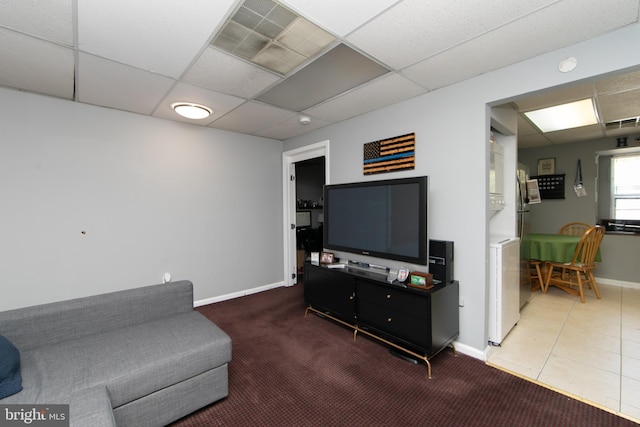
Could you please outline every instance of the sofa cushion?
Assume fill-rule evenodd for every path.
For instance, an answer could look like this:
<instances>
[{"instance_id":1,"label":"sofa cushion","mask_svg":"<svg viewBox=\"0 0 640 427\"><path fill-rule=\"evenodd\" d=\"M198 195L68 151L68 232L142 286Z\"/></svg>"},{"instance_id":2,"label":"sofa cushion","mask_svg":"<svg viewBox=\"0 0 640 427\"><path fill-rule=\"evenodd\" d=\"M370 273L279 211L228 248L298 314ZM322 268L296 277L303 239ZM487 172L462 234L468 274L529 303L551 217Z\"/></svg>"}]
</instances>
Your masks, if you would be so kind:
<instances>
[{"instance_id":1,"label":"sofa cushion","mask_svg":"<svg viewBox=\"0 0 640 427\"><path fill-rule=\"evenodd\" d=\"M12 343L2 335L0 335L0 400L19 392L22 390L22 379L20 369L20 353Z\"/></svg>"},{"instance_id":2,"label":"sofa cushion","mask_svg":"<svg viewBox=\"0 0 640 427\"><path fill-rule=\"evenodd\" d=\"M23 391L18 402L17 395L8 398L10 404L15 397L15 403L64 403L67 398L77 391L105 384L114 408L222 365L231 360L231 341L227 334L198 312L193 311L149 322L84 337L71 341L23 352Z\"/></svg>"}]
</instances>

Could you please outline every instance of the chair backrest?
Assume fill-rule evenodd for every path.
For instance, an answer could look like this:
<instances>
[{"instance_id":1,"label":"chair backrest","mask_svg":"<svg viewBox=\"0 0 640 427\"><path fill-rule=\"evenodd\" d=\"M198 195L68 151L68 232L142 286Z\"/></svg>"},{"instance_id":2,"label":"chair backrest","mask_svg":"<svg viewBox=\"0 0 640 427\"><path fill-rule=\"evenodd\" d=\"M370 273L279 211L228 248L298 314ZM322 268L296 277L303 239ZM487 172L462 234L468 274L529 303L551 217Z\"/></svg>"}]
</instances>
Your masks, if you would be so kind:
<instances>
[{"instance_id":1,"label":"chair backrest","mask_svg":"<svg viewBox=\"0 0 640 427\"><path fill-rule=\"evenodd\" d=\"M595 264L595 260L597 253L605 232L604 228L600 226L591 226L582 237L576 248L573 259L572 264L579 264L583 267L593 266Z\"/></svg>"},{"instance_id":2,"label":"chair backrest","mask_svg":"<svg viewBox=\"0 0 640 427\"><path fill-rule=\"evenodd\" d=\"M577 236L583 236L589 228L593 227L587 223L579 222L572 222L562 226L558 232L558 234Z\"/></svg>"}]
</instances>

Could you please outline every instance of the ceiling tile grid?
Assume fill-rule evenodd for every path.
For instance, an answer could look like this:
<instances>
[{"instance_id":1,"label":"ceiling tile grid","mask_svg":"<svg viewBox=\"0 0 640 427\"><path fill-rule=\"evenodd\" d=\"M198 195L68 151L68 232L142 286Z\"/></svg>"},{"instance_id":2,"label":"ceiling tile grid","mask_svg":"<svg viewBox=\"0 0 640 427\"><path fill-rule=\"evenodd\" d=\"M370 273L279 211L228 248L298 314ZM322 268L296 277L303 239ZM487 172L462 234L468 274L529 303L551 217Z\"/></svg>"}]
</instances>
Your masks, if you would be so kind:
<instances>
[{"instance_id":1,"label":"ceiling tile grid","mask_svg":"<svg viewBox=\"0 0 640 427\"><path fill-rule=\"evenodd\" d=\"M398 0L325 0L321 1L315 0L283 0L282 3L288 6L292 9L305 16L313 22L323 27L339 37L343 37L350 33L388 8L399 2Z\"/></svg>"},{"instance_id":2,"label":"ceiling tile grid","mask_svg":"<svg viewBox=\"0 0 640 427\"><path fill-rule=\"evenodd\" d=\"M150 115L156 106L173 85L175 81L171 79L91 55L79 53L78 80L78 100L85 103Z\"/></svg>"},{"instance_id":3,"label":"ceiling tile grid","mask_svg":"<svg viewBox=\"0 0 640 427\"><path fill-rule=\"evenodd\" d=\"M233 4L234 0L190 0L187 4L170 0L155 0L151 1L131 0L111 0L107 1L78 1L78 46L80 50L145 70L175 78L180 77L188 66L208 42L218 24L226 15Z\"/></svg>"},{"instance_id":4,"label":"ceiling tile grid","mask_svg":"<svg viewBox=\"0 0 640 427\"><path fill-rule=\"evenodd\" d=\"M335 122L361 115L365 113L415 97L426 92L424 88L397 74L388 74L375 80L304 111L313 117L317 117L328 122Z\"/></svg>"},{"instance_id":5,"label":"ceiling tile grid","mask_svg":"<svg viewBox=\"0 0 640 427\"><path fill-rule=\"evenodd\" d=\"M269 105L256 102L248 102L243 104L235 110L212 123L210 126L221 129L244 133L255 133L260 131L282 121L289 119L298 113L293 112Z\"/></svg>"},{"instance_id":6,"label":"ceiling tile grid","mask_svg":"<svg viewBox=\"0 0 640 427\"><path fill-rule=\"evenodd\" d=\"M0 85L126 111L282 140L378 109L463 80L638 22L640 0L617 0L613 3L594 0L478 0L463 3L446 0L325 0L249 0L245 9L243 0L195 0L185 3L168 0L113 0L100 2L69 0L0 0ZM238 21L266 31L273 21L288 27L261 55L266 64L283 60L277 48L289 46L295 52L307 54L311 48L329 43L320 53L283 76L211 46L228 19L237 15L238 34L249 34ZM552 99L559 102L589 92L594 93L601 117L617 121L622 114L640 115L638 96L640 72L592 85L563 88ZM202 103L214 109L212 117L191 122L173 113L171 103L179 101ZM523 130L524 144L563 143L571 139L572 132L547 136ZM253 15L246 11L264 6L277 15L250 25ZM581 137L604 133L604 124L598 130L586 129L572 133ZM356 62L336 54L347 51L363 60ZM298 119L304 113L312 117L311 125L301 125ZM553 102L536 96L530 103ZM513 103L514 108L524 108L525 99Z\"/></svg>"},{"instance_id":7,"label":"ceiling tile grid","mask_svg":"<svg viewBox=\"0 0 640 427\"><path fill-rule=\"evenodd\" d=\"M329 122L326 122L313 117L311 123L303 126L299 121L299 115L294 116L279 122L274 125L253 133L258 136L275 139L286 139L295 137L330 124Z\"/></svg>"},{"instance_id":8,"label":"ceiling tile grid","mask_svg":"<svg viewBox=\"0 0 640 427\"><path fill-rule=\"evenodd\" d=\"M208 47L197 60L184 77L184 81L191 84L223 93L245 98L252 98L274 84L283 80L281 77L218 50L212 47Z\"/></svg>"}]
</instances>

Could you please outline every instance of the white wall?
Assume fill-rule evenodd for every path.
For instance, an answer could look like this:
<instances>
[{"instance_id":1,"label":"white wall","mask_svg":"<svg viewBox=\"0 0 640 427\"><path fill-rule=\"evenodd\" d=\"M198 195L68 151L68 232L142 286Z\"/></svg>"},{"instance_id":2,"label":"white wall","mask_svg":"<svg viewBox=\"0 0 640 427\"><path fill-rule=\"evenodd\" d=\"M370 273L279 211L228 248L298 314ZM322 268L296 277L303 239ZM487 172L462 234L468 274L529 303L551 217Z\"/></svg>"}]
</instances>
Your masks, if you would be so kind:
<instances>
[{"instance_id":1,"label":"white wall","mask_svg":"<svg viewBox=\"0 0 640 427\"><path fill-rule=\"evenodd\" d=\"M525 94L577 80L640 64L640 51L636 47L636 42L640 37L640 25L634 25L589 41L492 72L464 82L432 92L397 105L364 115L285 142L285 151L323 140L330 140L331 183L368 180L362 174L362 145L367 142L412 132L416 133L416 171L387 174L378 178L424 175L430 175L429 237L433 239L453 240L455 244L455 261L454 278L460 281L460 293L466 304L460 310L460 334L458 342L472 351L481 352L485 350L487 341L488 251L489 219L487 214L489 105L498 105ZM580 65L571 73L565 74L558 72L558 62L569 56L577 57Z\"/></svg>"},{"instance_id":2,"label":"white wall","mask_svg":"<svg viewBox=\"0 0 640 427\"><path fill-rule=\"evenodd\" d=\"M165 272L170 272L175 280L188 279L194 281L196 301L282 282L282 142L215 130L0 88L0 191L2 211L0 225L0 260L3 284L0 310L160 283Z\"/></svg>"}]
</instances>

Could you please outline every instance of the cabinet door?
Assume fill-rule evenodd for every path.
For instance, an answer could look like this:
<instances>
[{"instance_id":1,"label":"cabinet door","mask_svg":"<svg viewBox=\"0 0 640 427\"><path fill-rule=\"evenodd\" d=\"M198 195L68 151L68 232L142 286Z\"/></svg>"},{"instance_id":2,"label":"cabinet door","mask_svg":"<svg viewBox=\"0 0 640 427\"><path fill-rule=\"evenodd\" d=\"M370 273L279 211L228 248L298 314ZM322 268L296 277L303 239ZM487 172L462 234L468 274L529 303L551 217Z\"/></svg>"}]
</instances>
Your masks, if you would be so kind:
<instances>
[{"instance_id":1,"label":"cabinet door","mask_svg":"<svg viewBox=\"0 0 640 427\"><path fill-rule=\"evenodd\" d=\"M340 271L325 268L309 264L305 264L304 281L304 290L305 302L311 305L315 308L325 310L336 316L341 318L346 321L353 322L355 315L354 290L354 278L350 275Z\"/></svg>"},{"instance_id":2,"label":"cabinet door","mask_svg":"<svg viewBox=\"0 0 640 427\"><path fill-rule=\"evenodd\" d=\"M356 315L359 324L372 327L386 334L386 338L396 341L394 337L419 348L428 353L431 351L430 301L429 294L424 296L398 289L361 280L357 280L356 287L357 302Z\"/></svg>"}]
</instances>

